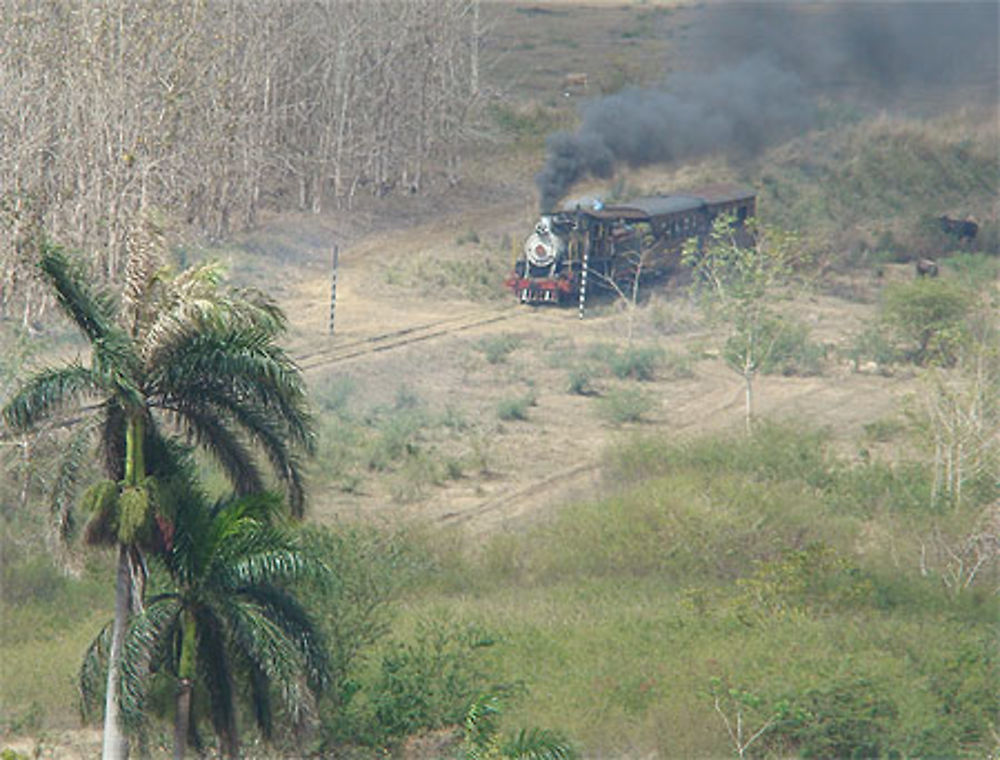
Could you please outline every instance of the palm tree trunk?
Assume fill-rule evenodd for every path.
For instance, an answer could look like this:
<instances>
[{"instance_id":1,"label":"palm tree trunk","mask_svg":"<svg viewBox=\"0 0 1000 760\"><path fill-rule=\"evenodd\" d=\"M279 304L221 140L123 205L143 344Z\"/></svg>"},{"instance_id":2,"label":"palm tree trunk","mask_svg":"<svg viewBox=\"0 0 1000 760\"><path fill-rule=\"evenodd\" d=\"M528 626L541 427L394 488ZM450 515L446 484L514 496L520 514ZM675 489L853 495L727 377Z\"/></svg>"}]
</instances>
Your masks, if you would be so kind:
<instances>
[{"instance_id":1,"label":"palm tree trunk","mask_svg":"<svg viewBox=\"0 0 1000 760\"><path fill-rule=\"evenodd\" d=\"M106 692L102 760L127 760L129 751L128 740L122 728L119 701L119 691L121 667L121 653L129 615L131 599L131 571L127 547L123 543L119 548L116 582L115 614L113 623Z\"/></svg>"},{"instance_id":2,"label":"palm tree trunk","mask_svg":"<svg viewBox=\"0 0 1000 760\"><path fill-rule=\"evenodd\" d=\"M182 633L181 650L178 670L179 682L176 701L173 760L183 760L186 748L190 715L191 700L195 670L195 658L197 641L196 630L196 620L190 610L185 610L181 617Z\"/></svg>"},{"instance_id":3,"label":"palm tree trunk","mask_svg":"<svg viewBox=\"0 0 1000 760\"><path fill-rule=\"evenodd\" d=\"M106 692L102 760L127 760L129 752L128 739L122 727L119 700L123 644L133 601L134 581L129 547L124 543L119 543L119 553L116 578L115 612L112 630L112 640L109 654L108 677ZM129 485L137 485L145 475L142 445L144 426L141 416L131 416L126 429L125 482Z\"/></svg>"},{"instance_id":4,"label":"palm tree trunk","mask_svg":"<svg viewBox=\"0 0 1000 760\"><path fill-rule=\"evenodd\" d=\"M176 708L174 732L174 743L173 756L174 760L183 760L186 750L193 682L189 679L180 678L176 699Z\"/></svg>"}]
</instances>

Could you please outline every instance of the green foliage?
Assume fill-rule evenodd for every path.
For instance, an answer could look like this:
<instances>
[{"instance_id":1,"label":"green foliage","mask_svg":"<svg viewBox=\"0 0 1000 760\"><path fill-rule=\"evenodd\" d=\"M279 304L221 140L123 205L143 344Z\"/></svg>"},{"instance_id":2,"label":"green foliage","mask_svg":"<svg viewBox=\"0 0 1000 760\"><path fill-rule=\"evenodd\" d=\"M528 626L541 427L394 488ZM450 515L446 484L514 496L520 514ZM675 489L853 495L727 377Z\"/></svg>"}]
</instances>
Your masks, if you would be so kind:
<instances>
[{"instance_id":1,"label":"green foliage","mask_svg":"<svg viewBox=\"0 0 1000 760\"><path fill-rule=\"evenodd\" d=\"M825 356L825 348L809 340L809 328L801 322L787 317L762 320L758 338L762 347L760 353L758 371L768 374L779 374L787 376L812 376L820 374ZM731 367L738 368L744 359L745 344L744 336L733 335L727 340L724 350L724 356Z\"/></svg>"},{"instance_id":2,"label":"green foliage","mask_svg":"<svg viewBox=\"0 0 1000 760\"><path fill-rule=\"evenodd\" d=\"M972 306L970 294L954 282L944 278L923 278L914 281L893 284L886 288L881 309L882 320L899 340L908 345L908 358L920 365L953 366L958 360L960 351L967 341L968 335L965 319Z\"/></svg>"},{"instance_id":3,"label":"green foliage","mask_svg":"<svg viewBox=\"0 0 1000 760\"><path fill-rule=\"evenodd\" d=\"M421 729L431 729L462 723L468 706L487 684L488 675L479 661L482 651L495 643L494 638L483 630L473 627L429 621L419 626L412 641L392 643L382 657L378 673L371 691L373 718L369 742L382 743L410 735Z\"/></svg>"},{"instance_id":4,"label":"green foliage","mask_svg":"<svg viewBox=\"0 0 1000 760\"><path fill-rule=\"evenodd\" d=\"M599 399L599 412L603 418L614 424L634 423L641 422L644 418L655 406L655 399L648 394L637 388L617 388L609 391Z\"/></svg>"},{"instance_id":5,"label":"green foliage","mask_svg":"<svg viewBox=\"0 0 1000 760\"><path fill-rule=\"evenodd\" d=\"M179 489L168 545L151 562L150 584L157 592L149 595L142 610L131 618L123 645L121 705L125 722L133 732L142 732L158 714L158 693L179 678L193 680L203 697L192 700L191 725L196 727L199 720L209 720L224 752L229 752L237 741L235 717L237 698L231 684L242 679L257 724L266 739L271 736L274 704L295 719L308 701L306 692L322 690L328 680L327 657L318 632L293 593L292 585L301 578L322 576L327 570L319 559L303 551L295 537L277 525L284 509L281 500L265 493L209 504L190 478L187 489ZM80 686L86 713L97 713L104 698L101 691L109 648L109 626L92 642L81 667Z\"/></svg>"},{"instance_id":6,"label":"green foliage","mask_svg":"<svg viewBox=\"0 0 1000 760\"><path fill-rule=\"evenodd\" d=\"M633 379L641 381L650 381L654 379L658 368L664 360L665 354L663 350L657 347L631 347L620 349L612 344L601 343L591 346L586 353L587 358L592 362L606 368L612 375L621 379Z\"/></svg>"},{"instance_id":7,"label":"green foliage","mask_svg":"<svg viewBox=\"0 0 1000 760\"><path fill-rule=\"evenodd\" d=\"M853 363L855 371L859 370L862 362L871 361L882 367L887 367L896 361L900 355L898 350L882 325L874 324L868 326L854 336L846 353Z\"/></svg>"},{"instance_id":8,"label":"green foliage","mask_svg":"<svg viewBox=\"0 0 1000 760\"><path fill-rule=\"evenodd\" d=\"M467 244L480 244L480 238L478 234L475 230L470 228L461 234L456 239L456 244L461 246Z\"/></svg>"},{"instance_id":9,"label":"green foliage","mask_svg":"<svg viewBox=\"0 0 1000 760\"><path fill-rule=\"evenodd\" d=\"M389 633L392 616L391 604L427 565L410 540L404 534L377 530L373 527L358 524L308 528L304 534L304 548L310 555L322 557L330 572L307 580L298 587L304 605L313 613L326 641L330 659L330 685L321 698L324 742L349 742L356 727L354 723L353 702L363 688L363 665L373 646Z\"/></svg>"},{"instance_id":10,"label":"green foliage","mask_svg":"<svg viewBox=\"0 0 1000 760\"><path fill-rule=\"evenodd\" d=\"M521 107L510 103L494 102L487 107L486 113L503 136L521 142L528 142L540 144L549 133L562 126L567 126L565 116L555 109L551 109L535 104Z\"/></svg>"},{"instance_id":11,"label":"green foliage","mask_svg":"<svg viewBox=\"0 0 1000 760\"><path fill-rule=\"evenodd\" d=\"M505 362L511 353L520 346L522 341L520 337L509 333L504 333L499 335L492 335L481 339L474 345L484 356L489 364L495 365Z\"/></svg>"},{"instance_id":12,"label":"green foliage","mask_svg":"<svg viewBox=\"0 0 1000 760\"><path fill-rule=\"evenodd\" d=\"M769 361L786 328L774 313L773 304L781 289L791 283L795 267L803 263L804 255L793 236L779 230L763 228L748 221L745 228L737 225L731 216L721 216L714 221L710 232L701 239L692 238L685 243L681 260L694 271L692 290L702 305L707 317L724 325L728 333L724 344L723 355L730 367L743 377L746 387L745 417L747 430L751 429L753 406L753 379ZM801 353L807 342L802 329L798 328L798 344L785 342L785 350Z\"/></svg>"},{"instance_id":13,"label":"green foliage","mask_svg":"<svg viewBox=\"0 0 1000 760\"><path fill-rule=\"evenodd\" d=\"M574 747L559 733L542 728L521 729L514 735L505 740L500 737L497 721L502 712L500 700L494 695L480 695L469 707L464 718L464 736L463 747L465 760L571 760L577 756Z\"/></svg>"},{"instance_id":14,"label":"green foliage","mask_svg":"<svg viewBox=\"0 0 1000 760\"><path fill-rule=\"evenodd\" d=\"M942 262L945 270L952 273L955 280L959 282L962 287L970 291L975 291L988 288L990 284L1000 280L1000 258L994 253L993 255L982 253L959 252L950 256Z\"/></svg>"},{"instance_id":15,"label":"green foliage","mask_svg":"<svg viewBox=\"0 0 1000 760\"><path fill-rule=\"evenodd\" d=\"M497 412L499 419L505 421L524 421L528 419L528 409L537 403L534 393L531 392L522 396L504 398L498 403Z\"/></svg>"},{"instance_id":16,"label":"green foliage","mask_svg":"<svg viewBox=\"0 0 1000 760\"><path fill-rule=\"evenodd\" d=\"M835 609L867 604L873 596L873 585L860 570L826 544L815 542L801 549L785 550L777 559L756 561L752 575L736 580L737 592L733 600L740 620L749 624L767 623L787 615L820 614Z\"/></svg>"},{"instance_id":17,"label":"green foliage","mask_svg":"<svg viewBox=\"0 0 1000 760\"><path fill-rule=\"evenodd\" d=\"M614 355L611 360L610 367L615 376L622 379L630 378L643 381L648 381L654 378L656 365L663 358L663 351L657 348L638 348L632 347Z\"/></svg>"},{"instance_id":18,"label":"green foliage","mask_svg":"<svg viewBox=\"0 0 1000 760\"><path fill-rule=\"evenodd\" d=\"M568 381L568 389L570 393L577 395L592 395L594 392L591 373L585 368L577 368L569 372Z\"/></svg>"}]
</instances>

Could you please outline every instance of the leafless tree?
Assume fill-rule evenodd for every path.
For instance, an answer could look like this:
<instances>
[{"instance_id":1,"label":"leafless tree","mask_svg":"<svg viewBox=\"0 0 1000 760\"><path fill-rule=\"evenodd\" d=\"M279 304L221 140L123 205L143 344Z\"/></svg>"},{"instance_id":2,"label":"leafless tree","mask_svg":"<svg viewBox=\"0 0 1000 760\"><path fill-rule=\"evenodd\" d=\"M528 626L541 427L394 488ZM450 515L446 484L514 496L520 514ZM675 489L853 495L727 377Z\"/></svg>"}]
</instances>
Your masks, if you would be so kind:
<instances>
[{"instance_id":1,"label":"leafless tree","mask_svg":"<svg viewBox=\"0 0 1000 760\"><path fill-rule=\"evenodd\" d=\"M144 0L71 0L59 3L0 0L0 216L5 234L0 242L0 309L5 317L25 301L24 322L39 305L26 285L33 230L93 253L94 274L111 280L120 277L129 219L151 207L202 234L217 238L254 223L262 207L321 212L327 202L348 203L358 193L420 192L430 181L451 171L480 103L480 0L321 0L312 4L287 0L185 0L167 4Z\"/></svg>"}]
</instances>

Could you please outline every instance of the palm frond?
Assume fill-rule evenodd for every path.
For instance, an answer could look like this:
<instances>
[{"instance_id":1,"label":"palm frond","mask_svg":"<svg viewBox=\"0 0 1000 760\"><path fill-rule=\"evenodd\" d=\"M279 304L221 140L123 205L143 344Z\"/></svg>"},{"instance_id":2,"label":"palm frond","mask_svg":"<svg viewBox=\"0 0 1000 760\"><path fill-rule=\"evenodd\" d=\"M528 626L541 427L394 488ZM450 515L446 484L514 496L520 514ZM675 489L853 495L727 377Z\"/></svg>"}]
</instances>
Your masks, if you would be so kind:
<instances>
[{"instance_id":1,"label":"palm frond","mask_svg":"<svg viewBox=\"0 0 1000 760\"><path fill-rule=\"evenodd\" d=\"M295 642L281 630L280 626L268 616L262 608L243 599L227 598L219 601L234 644L243 655L256 664L279 691L286 708L296 719L307 704L307 696L302 688L298 677L301 670L301 656Z\"/></svg>"},{"instance_id":2,"label":"palm frond","mask_svg":"<svg viewBox=\"0 0 1000 760\"><path fill-rule=\"evenodd\" d=\"M220 287L222 272L218 263L212 263L187 270L174 277L158 305L156 320L148 324L144 343L147 357L156 363L162 352L174 350L177 344L197 334L249 329L262 332L272 339L284 331L286 324L285 316L275 302L256 291L229 290L224 292Z\"/></svg>"},{"instance_id":3,"label":"palm frond","mask_svg":"<svg viewBox=\"0 0 1000 760\"><path fill-rule=\"evenodd\" d=\"M144 406L143 390L141 381L142 369L140 358L136 353L134 343L130 337L120 329L115 328L110 330L103 336L92 341L92 362L91 373L105 389L121 399L126 407L139 408Z\"/></svg>"},{"instance_id":4,"label":"palm frond","mask_svg":"<svg viewBox=\"0 0 1000 760\"><path fill-rule=\"evenodd\" d=\"M265 673L253 663L247 667L251 690L251 705L256 723L264 739L269 742L273 735L273 709L270 690L270 682Z\"/></svg>"},{"instance_id":5,"label":"palm frond","mask_svg":"<svg viewBox=\"0 0 1000 760\"><path fill-rule=\"evenodd\" d=\"M295 642L304 660L307 679L311 688L319 693L329 686L331 678L329 652L319 627L308 613L288 591L271 586L258 586L241 590L242 595L254 600L269 618L290 638Z\"/></svg>"},{"instance_id":6,"label":"palm frond","mask_svg":"<svg viewBox=\"0 0 1000 760\"><path fill-rule=\"evenodd\" d=\"M57 534L62 542L68 541L74 531L75 521L73 512L74 498L82 483L82 475L93 444L94 424L83 424L73 435L65 447L64 454L59 463L51 494L51 513L53 517Z\"/></svg>"},{"instance_id":7,"label":"palm frond","mask_svg":"<svg viewBox=\"0 0 1000 760\"><path fill-rule=\"evenodd\" d=\"M226 421L215 410L186 405L173 408L166 406L167 411L175 412L186 431L197 443L211 454L223 470L238 494L248 494L264 490L264 482L249 449L230 428Z\"/></svg>"},{"instance_id":8,"label":"palm frond","mask_svg":"<svg viewBox=\"0 0 1000 760\"><path fill-rule=\"evenodd\" d=\"M81 699L80 706L82 720L88 722L98 719L102 711L107 677L107 662L111 644L111 622L108 622L89 645L82 660L78 678L78 686Z\"/></svg>"},{"instance_id":9,"label":"palm frond","mask_svg":"<svg viewBox=\"0 0 1000 760\"><path fill-rule=\"evenodd\" d=\"M146 702L155 664L168 663L172 671L176 670L171 657L171 645L179 627L179 616L182 608L180 598L175 594L162 594L147 600L144 611L131 619L123 644L120 700L123 718L128 725L135 727L142 724L146 713Z\"/></svg>"},{"instance_id":10,"label":"palm frond","mask_svg":"<svg viewBox=\"0 0 1000 760\"><path fill-rule=\"evenodd\" d=\"M87 284L87 276L78 263L70 258L61 247L43 242L39 266L44 276L54 288L60 307L91 341L100 340L114 328L115 309L111 298L105 293L91 291Z\"/></svg>"},{"instance_id":11,"label":"palm frond","mask_svg":"<svg viewBox=\"0 0 1000 760\"><path fill-rule=\"evenodd\" d=\"M192 398L206 392L216 399L226 397L253 400L255 406L267 411L286 428L285 435L297 446L310 450L314 442L311 418L307 409L305 388L298 368L280 347L273 344L271 336L261 330L246 329L209 333L203 332L180 344L157 365L163 371L151 378L153 387L166 398Z\"/></svg>"},{"instance_id":12,"label":"palm frond","mask_svg":"<svg viewBox=\"0 0 1000 760\"><path fill-rule=\"evenodd\" d=\"M515 760L571 760L577 756L574 747L561 735L548 729L532 728L530 729L521 729L514 737L503 744L501 749L501 753L503 757Z\"/></svg>"},{"instance_id":13,"label":"palm frond","mask_svg":"<svg viewBox=\"0 0 1000 760\"><path fill-rule=\"evenodd\" d=\"M30 377L8 400L3 409L3 416L8 426L19 432L28 432L66 407L77 404L84 398L98 394L103 390L99 381L90 370L76 362L63 367L46 369Z\"/></svg>"}]
</instances>

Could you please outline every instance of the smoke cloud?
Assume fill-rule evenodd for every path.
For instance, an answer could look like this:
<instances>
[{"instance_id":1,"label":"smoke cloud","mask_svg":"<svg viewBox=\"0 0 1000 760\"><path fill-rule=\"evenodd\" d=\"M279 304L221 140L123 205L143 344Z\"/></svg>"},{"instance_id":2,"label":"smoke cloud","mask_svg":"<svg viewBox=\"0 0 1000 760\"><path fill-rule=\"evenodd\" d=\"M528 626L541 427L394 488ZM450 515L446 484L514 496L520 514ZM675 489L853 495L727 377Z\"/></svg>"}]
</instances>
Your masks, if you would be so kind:
<instances>
[{"instance_id":1,"label":"smoke cloud","mask_svg":"<svg viewBox=\"0 0 1000 760\"><path fill-rule=\"evenodd\" d=\"M584 104L581 110L582 126L576 133L556 132L547 139L548 162L536 178L543 210L550 210L572 184L585 176L610 177L619 162L634 166L690 159L718 151L747 155L755 153L770 142L809 127L815 110L800 79L794 73L782 70L763 57L755 57L736 66L707 75L684 74L673 78L670 91L629 88L610 96Z\"/></svg>"},{"instance_id":2,"label":"smoke cloud","mask_svg":"<svg viewBox=\"0 0 1000 760\"><path fill-rule=\"evenodd\" d=\"M588 176L608 178L621 163L632 166L688 160L719 152L746 158L779 141L809 129L815 122L817 96L823 94L842 99L870 102L884 108L914 88L982 85L990 98L996 101L998 7L994 2L824 5L783 3L775 4L708 5L697 22L703 29L678 56L688 64L688 72L673 74L664 86L654 89L631 88L581 105L581 127L575 132L556 132L547 139L547 163L536 176L542 211L550 211L574 183Z\"/></svg>"}]
</instances>

